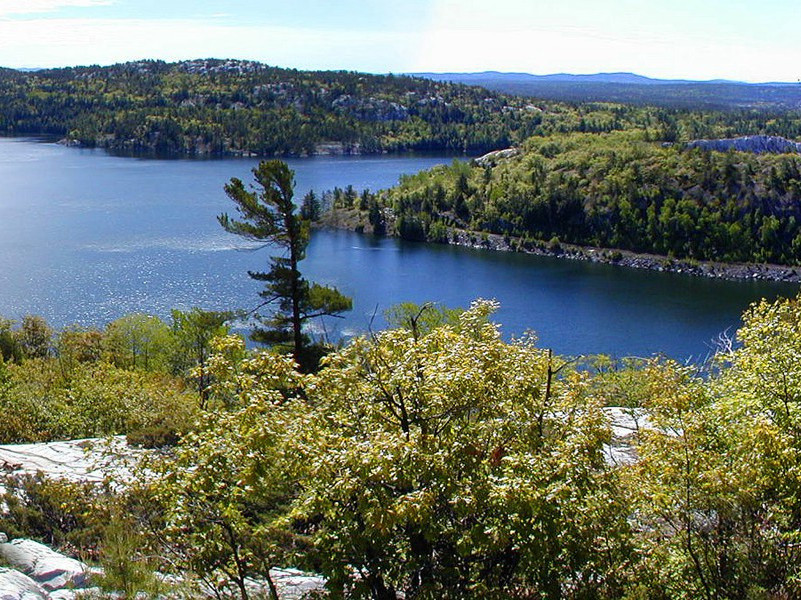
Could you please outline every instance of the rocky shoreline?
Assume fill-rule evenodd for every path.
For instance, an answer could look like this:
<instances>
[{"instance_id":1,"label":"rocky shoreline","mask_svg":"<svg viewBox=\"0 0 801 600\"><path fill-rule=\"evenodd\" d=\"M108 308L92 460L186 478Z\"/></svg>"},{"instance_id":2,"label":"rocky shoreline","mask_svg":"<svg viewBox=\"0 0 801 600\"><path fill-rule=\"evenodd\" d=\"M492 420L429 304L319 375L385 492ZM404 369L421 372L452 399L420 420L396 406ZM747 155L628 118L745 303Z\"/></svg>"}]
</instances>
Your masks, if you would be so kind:
<instances>
[{"instance_id":1,"label":"rocky shoreline","mask_svg":"<svg viewBox=\"0 0 801 600\"><path fill-rule=\"evenodd\" d=\"M461 230L449 231L447 244L458 246L499 251L514 251L543 256L616 265L634 268L737 281L771 281L793 283L801 283L801 267L765 264L706 262L683 259L676 259L664 256L637 253L629 251L582 246L560 243L540 243L523 244L517 239L494 234L477 233Z\"/></svg>"},{"instance_id":2,"label":"rocky shoreline","mask_svg":"<svg viewBox=\"0 0 801 600\"><path fill-rule=\"evenodd\" d=\"M199 580L181 575L154 573L155 579L161 582L163 588L156 596L143 590L129 597L122 591L103 589L104 573L103 568L90 566L81 561L58 552L36 541L22 538L9 541L6 535L0 531L0 564L5 565L0 567L0 600L93 600L133 598L154 598L158 600L178 600L189 598L216 600L222 597L230 597L225 588L217 589ZM322 577L295 569L273 568L270 572L279 600L300 600L307 598L319 597L325 590L325 581ZM250 597L269 598L269 587L265 580L248 578L244 581Z\"/></svg>"},{"instance_id":3,"label":"rocky shoreline","mask_svg":"<svg viewBox=\"0 0 801 600\"><path fill-rule=\"evenodd\" d=\"M793 266L751 263L730 263L673 258L654 254L640 253L625 250L576 245L557 241L527 240L518 237L452 228L448 228L446 239L434 243L440 243L482 250L523 253L556 258L593 262L647 270L735 281L771 281L789 283L801 283L801 266ZM363 212L353 209L337 209L325 211L320 221L314 223L314 227L347 230L370 234L373 230L366 222ZM388 218L387 235L398 238L393 215Z\"/></svg>"}]
</instances>

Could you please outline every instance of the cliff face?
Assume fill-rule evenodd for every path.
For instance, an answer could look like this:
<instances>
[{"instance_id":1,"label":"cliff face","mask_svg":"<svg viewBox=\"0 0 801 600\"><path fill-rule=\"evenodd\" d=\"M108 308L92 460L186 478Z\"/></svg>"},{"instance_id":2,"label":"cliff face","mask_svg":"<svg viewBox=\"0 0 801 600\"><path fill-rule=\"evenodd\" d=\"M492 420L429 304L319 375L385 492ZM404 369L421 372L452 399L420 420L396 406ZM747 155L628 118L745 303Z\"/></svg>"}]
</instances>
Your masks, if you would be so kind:
<instances>
[{"instance_id":1,"label":"cliff face","mask_svg":"<svg viewBox=\"0 0 801 600\"><path fill-rule=\"evenodd\" d=\"M756 135L725 139L705 139L695 140L687 143L687 148L701 148L707 150L726 152L730 150L760 154L772 154L801 153L801 143L777 136Z\"/></svg>"}]
</instances>

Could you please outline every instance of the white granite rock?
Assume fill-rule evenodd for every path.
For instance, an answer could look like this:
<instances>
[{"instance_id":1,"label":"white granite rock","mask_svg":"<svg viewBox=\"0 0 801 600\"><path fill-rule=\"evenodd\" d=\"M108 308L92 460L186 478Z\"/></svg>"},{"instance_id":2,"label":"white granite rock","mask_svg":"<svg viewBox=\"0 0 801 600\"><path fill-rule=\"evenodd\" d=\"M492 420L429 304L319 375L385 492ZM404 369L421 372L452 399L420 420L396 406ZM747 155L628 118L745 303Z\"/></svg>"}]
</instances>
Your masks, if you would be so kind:
<instances>
[{"instance_id":1,"label":"white granite rock","mask_svg":"<svg viewBox=\"0 0 801 600\"><path fill-rule=\"evenodd\" d=\"M34 474L40 472L50 478L78 482L103 482L107 475L113 474L118 481L126 481L132 477L132 468L147 451L127 446L125 436L116 436L111 438L97 438L41 443L6 445L0 445L0 471L10 475ZM4 491L0 484L0 494Z\"/></svg>"},{"instance_id":2,"label":"white granite rock","mask_svg":"<svg viewBox=\"0 0 801 600\"><path fill-rule=\"evenodd\" d=\"M101 589L92 587L94 588L78 589L67 589L55 590L49 593L50 600L73 600L97 598L106 597Z\"/></svg>"},{"instance_id":3,"label":"white granite rock","mask_svg":"<svg viewBox=\"0 0 801 600\"><path fill-rule=\"evenodd\" d=\"M607 463L613 466L624 466L636 463L639 459L636 448L637 437L641 431L654 428L653 424L649 419L648 412L641 408L607 407L603 411L608 420L612 436L611 444L605 444L603 448Z\"/></svg>"},{"instance_id":4,"label":"white granite rock","mask_svg":"<svg viewBox=\"0 0 801 600\"><path fill-rule=\"evenodd\" d=\"M18 539L8 543L0 544L0 557L11 566L20 571L41 585L44 589L49 591L66 588L81 588L86 586L89 570L88 566L81 562L54 551L46 546L32 540Z\"/></svg>"},{"instance_id":5,"label":"white granite rock","mask_svg":"<svg viewBox=\"0 0 801 600\"><path fill-rule=\"evenodd\" d=\"M49 597L47 591L29 577L18 571L12 569L0 568L0 600L48 600Z\"/></svg>"},{"instance_id":6,"label":"white granite rock","mask_svg":"<svg viewBox=\"0 0 801 600\"><path fill-rule=\"evenodd\" d=\"M300 599L316 592L324 592L326 580L321 576L312 574L289 568L285 569L274 568L270 570L270 574L278 590L282 600L291 600Z\"/></svg>"},{"instance_id":7,"label":"white granite rock","mask_svg":"<svg viewBox=\"0 0 801 600\"><path fill-rule=\"evenodd\" d=\"M322 593L325 589L325 578L317 575L290 568L274 568L270 570L270 575L275 585L280 600L300 600L316 593ZM248 578L245 582L250 594L261 597L269 597L269 587L265 580Z\"/></svg>"}]
</instances>

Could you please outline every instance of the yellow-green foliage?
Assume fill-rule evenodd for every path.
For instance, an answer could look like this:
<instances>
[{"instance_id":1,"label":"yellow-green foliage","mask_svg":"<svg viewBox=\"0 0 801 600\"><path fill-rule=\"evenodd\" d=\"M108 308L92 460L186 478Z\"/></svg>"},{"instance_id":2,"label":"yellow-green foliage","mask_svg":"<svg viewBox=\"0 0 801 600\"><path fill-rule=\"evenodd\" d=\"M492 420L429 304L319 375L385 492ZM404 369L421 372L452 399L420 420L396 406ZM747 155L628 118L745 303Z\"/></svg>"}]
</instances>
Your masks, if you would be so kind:
<instances>
[{"instance_id":1,"label":"yellow-green foliage","mask_svg":"<svg viewBox=\"0 0 801 600\"><path fill-rule=\"evenodd\" d=\"M529 339L505 343L489 319L495 304L481 300L461 314L440 313L424 319L425 308L405 306L394 312L398 328L357 340L326 358L319 374L300 374L291 358L266 351L247 352L240 337L218 338L206 367L211 380L208 409L173 453L141 470L139 514L156 534L147 538L174 567L191 571L219 593L247 594L247 577L268 577L271 567L292 565L323 573L336 597L533 598L713 599L797 598L801 592L801 297L753 306L745 315L738 348L722 351L707 372L663 360L616 364L601 356L590 366L568 367ZM24 398L46 397L68 410L82 398L103 398L102 402L81 404L81 410L115 426L118 415L148 413L150 393L169 381L99 363L82 365L65 384L51 361L37 359L9 366L6 387ZM635 443L638 461L616 467L605 460L604 444L612 442L603 406L612 402L638 408L641 429ZM2 406L3 413L45 429L51 423L30 399L24 407ZM143 392L117 413L112 397L137 387ZM33 515L41 527L40 512L61 516L46 493ZM97 522L79 522L73 529L91 529ZM14 504L21 523L29 514Z\"/></svg>"},{"instance_id":2,"label":"yellow-green foliage","mask_svg":"<svg viewBox=\"0 0 801 600\"><path fill-rule=\"evenodd\" d=\"M675 364L651 369L649 412L658 429L647 434L639 448L642 460L630 471L631 487L638 492L637 517L642 528L641 543L643 554L641 577L665 598L793 598L801 595L801 552L801 413L797 402L801 395L801 297L771 303L764 301L747 310L738 337L743 346L718 356L718 371L704 381Z\"/></svg>"},{"instance_id":3,"label":"yellow-green foliage","mask_svg":"<svg viewBox=\"0 0 801 600\"><path fill-rule=\"evenodd\" d=\"M213 399L229 406L230 410L221 411L219 406L207 413L198 431L187 435L174 455L146 469L148 473L161 475L150 489L162 512L163 524L159 537L165 542L163 552L176 567L192 571L214 590L224 594L231 592L246 596L245 579L256 574L269 581L269 569L287 556L291 556L298 543L280 522L294 493L298 475L303 469L302 453L296 453L294 442L308 415L307 408L296 396L307 378L297 372L291 358L263 351L245 359L242 338L231 337L218 340L209 368L214 377Z\"/></svg>"},{"instance_id":4,"label":"yellow-green foliage","mask_svg":"<svg viewBox=\"0 0 801 600\"><path fill-rule=\"evenodd\" d=\"M20 324L0 318L0 408L5 416L0 421L0 443L35 441L130 433L139 445L154 446L169 444L191 427L211 380L205 367L212 339L228 333L226 322L230 314L193 309L185 312L173 311L171 325L152 315L132 314L116 319L103 330L78 326L66 327L53 338L52 331L40 317L26 316Z\"/></svg>"},{"instance_id":5,"label":"yellow-green foliage","mask_svg":"<svg viewBox=\"0 0 801 600\"><path fill-rule=\"evenodd\" d=\"M659 598L797 598L801 567L801 412L801 298L757 305L746 314L740 348L720 355L714 369L701 378L695 369L660 360L619 365L599 357L591 369L557 371L561 363L528 340L505 344L487 318L493 304L480 301L460 316L412 324L421 311L410 306L395 312L403 327L356 341L327 358L319 374L300 376L286 359L262 352L245 358L240 341L224 339L210 365L217 381L212 397L235 411L209 417L205 431L187 439L176 464L167 466L156 488L168 515L168 540L192 568L209 578L236 556L244 557L230 584L277 564L301 564L326 574L332 591L355 597L390 598L397 592L423 597ZM614 401L644 410L635 465L614 467L604 461L603 444L611 440L600 406Z\"/></svg>"},{"instance_id":6,"label":"yellow-green foliage","mask_svg":"<svg viewBox=\"0 0 801 600\"><path fill-rule=\"evenodd\" d=\"M57 359L35 359L7 367L7 380L0 390L0 409L5 417L0 420L0 440L4 443L43 441L127 433L158 424L167 424L175 430L182 431L190 427L197 409L198 399L194 394L185 390L182 382L168 375L122 369L105 362L91 363L80 363L72 370L68 379L63 378Z\"/></svg>"},{"instance_id":7,"label":"yellow-green foliage","mask_svg":"<svg viewBox=\"0 0 801 600\"><path fill-rule=\"evenodd\" d=\"M242 407L228 415L210 415L206 430L185 439L176 464L165 465L163 479L155 485L167 516L168 546L205 578L222 569L238 588L246 574L264 574L283 554L290 553L327 576L333 589L358 597L388 597L394 590L413 595L476 596L529 593L536 589L553 596L566 588L582 594L612 593L623 583L618 569L629 560L625 497L614 472L603 460L602 445L609 437L599 405L588 396L585 378L575 373L561 382L552 374L551 356L528 340L507 344L487 318L495 305L480 301L453 322L427 329L406 328L383 332L374 339L360 339L327 358L319 375L299 376L287 359L263 352L242 360L240 341L225 339L210 364L217 380L212 397Z\"/></svg>"}]
</instances>

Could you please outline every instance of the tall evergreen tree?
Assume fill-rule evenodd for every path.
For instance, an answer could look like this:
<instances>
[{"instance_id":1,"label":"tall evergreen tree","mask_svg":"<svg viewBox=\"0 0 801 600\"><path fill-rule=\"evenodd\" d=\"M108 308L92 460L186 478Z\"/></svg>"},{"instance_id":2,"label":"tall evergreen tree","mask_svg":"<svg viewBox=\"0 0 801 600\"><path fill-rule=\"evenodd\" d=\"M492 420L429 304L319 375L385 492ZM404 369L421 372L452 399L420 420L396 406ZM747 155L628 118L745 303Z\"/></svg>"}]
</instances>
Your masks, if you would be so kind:
<instances>
[{"instance_id":1,"label":"tall evergreen tree","mask_svg":"<svg viewBox=\"0 0 801 600\"><path fill-rule=\"evenodd\" d=\"M259 294L265 300L259 307L274 306L270 316L257 315L264 326L256 329L251 336L254 341L290 348L296 361L305 369L314 369L317 353L311 341L302 331L304 322L318 316L336 316L352 308L352 301L335 288L307 282L300 273L298 265L304 258L309 239L309 221L298 215L293 201L294 187L294 173L285 162L278 160L263 161L252 170L257 184L250 191L240 179L234 177L225 187L225 192L235 204L241 219L233 219L227 214L218 215L218 220L225 230L248 239L266 243L282 251L281 255L271 255L269 271L248 273L252 279L265 282L265 288Z\"/></svg>"}]
</instances>

